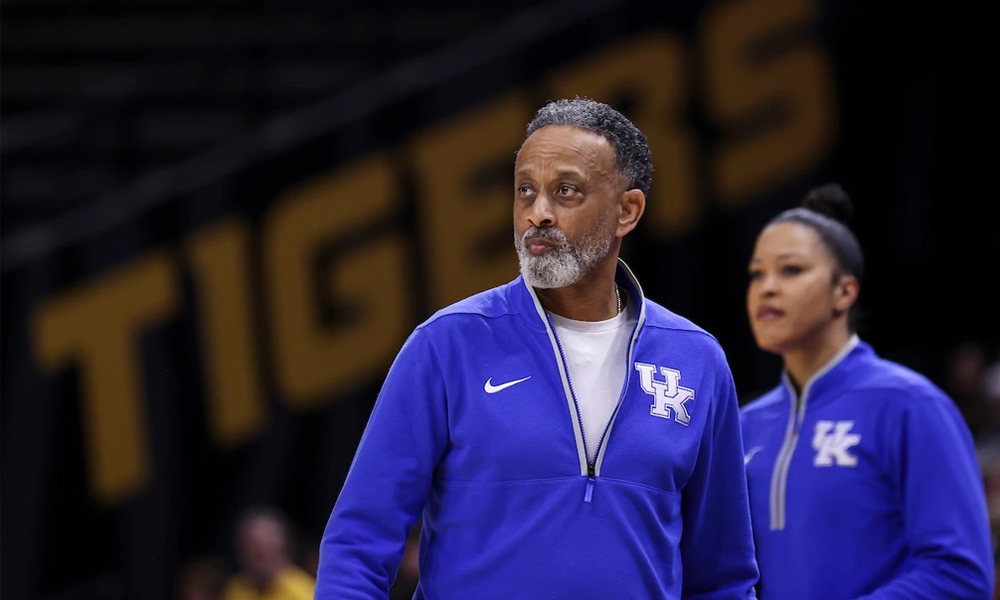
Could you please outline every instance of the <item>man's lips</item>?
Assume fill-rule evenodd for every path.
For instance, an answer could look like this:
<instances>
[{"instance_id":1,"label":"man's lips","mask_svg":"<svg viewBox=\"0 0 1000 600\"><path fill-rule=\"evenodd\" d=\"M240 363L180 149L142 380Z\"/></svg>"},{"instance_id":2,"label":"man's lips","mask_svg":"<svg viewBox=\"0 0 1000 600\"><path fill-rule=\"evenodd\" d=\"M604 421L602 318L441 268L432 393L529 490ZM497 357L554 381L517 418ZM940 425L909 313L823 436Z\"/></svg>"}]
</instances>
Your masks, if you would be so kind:
<instances>
[{"instance_id":1,"label":"man's lips","mask_svg":"<svg viewBox=\"0 0 1000 600\"><path fill-rule=\"evenodd\" d=\"M531 238L526 241L526 244L529 250L534 254L542 254L555 248L556 244L550 240L542 238Z\"/></svg>"},{"instance_id":2,"label":"man's lips","mask_svg":"<svg viewBox=\"0 0 1000 600\"><path fill-rule=\"evenodd\" d=\"M757 320L764 321L775 320L785 315L785 312L773 306L762 306L757 310L756 317Z\"/></svg>"}]
</instances>

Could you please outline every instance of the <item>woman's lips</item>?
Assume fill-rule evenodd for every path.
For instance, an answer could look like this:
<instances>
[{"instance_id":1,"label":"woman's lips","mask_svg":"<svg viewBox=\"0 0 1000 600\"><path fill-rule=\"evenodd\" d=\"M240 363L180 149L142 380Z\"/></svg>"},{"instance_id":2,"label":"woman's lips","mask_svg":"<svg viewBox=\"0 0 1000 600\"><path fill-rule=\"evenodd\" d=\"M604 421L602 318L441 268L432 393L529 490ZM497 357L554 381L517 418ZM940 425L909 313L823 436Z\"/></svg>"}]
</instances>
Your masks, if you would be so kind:
<instances>
[{"instance_id":1,"label":"woman's lips","mask_svg":"<svg viewBox=\"0 0 1000 600\"><path fill-rule=\"evenodd\" d=\"M785 315L785 312L777 308L770 306L761 306L756 313L756 319L762 321L775 320Z\"/></svg>"}]
</instances>

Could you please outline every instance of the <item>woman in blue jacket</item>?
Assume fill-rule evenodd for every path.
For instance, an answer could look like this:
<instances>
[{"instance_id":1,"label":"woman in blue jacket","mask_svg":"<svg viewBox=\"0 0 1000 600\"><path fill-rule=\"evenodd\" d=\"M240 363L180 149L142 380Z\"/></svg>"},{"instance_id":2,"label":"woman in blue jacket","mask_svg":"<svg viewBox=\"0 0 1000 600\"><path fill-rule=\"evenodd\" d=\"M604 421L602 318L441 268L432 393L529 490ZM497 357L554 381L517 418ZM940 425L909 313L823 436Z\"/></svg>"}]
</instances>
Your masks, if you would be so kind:
<instances>
[{"instance_id":1,"label":"woman in blue jacket","mask_svg":"<svg viewBox=\"0 0 1000 600\"><path fill-rule=\"evenodd\" d=\"M833 184L810 191L802 207L785 211L765 226L758 238L750 265L747 307L755 341L763 350L781 355L784 365L781 384L744 408L741 414L754 535L760 574L760 597L766 600L990 600L994 574L983 484L969 431L953 401L924 377L881 357L857 337L852 319L863 273L863 255L857 240L845 224L852 208L840 185Z\"/></svg>"}]
</instances>

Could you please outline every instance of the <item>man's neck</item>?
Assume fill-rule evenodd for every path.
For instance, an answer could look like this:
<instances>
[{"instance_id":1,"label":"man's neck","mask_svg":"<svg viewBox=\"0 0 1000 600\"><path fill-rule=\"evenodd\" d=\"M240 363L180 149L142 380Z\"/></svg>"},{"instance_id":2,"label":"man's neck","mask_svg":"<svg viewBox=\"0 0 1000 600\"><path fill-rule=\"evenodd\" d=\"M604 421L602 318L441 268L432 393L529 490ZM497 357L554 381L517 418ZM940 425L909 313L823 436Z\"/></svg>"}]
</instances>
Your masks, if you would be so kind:
<instances>
[{"instance_id":1,"label":"man's neck","mask_svg":"<svg viewBox=\"0 0 1000 600\"><path fill-rule=\"evenodd\" d=\"M615 273L617 266L617 255L610 256L579 282L562 288L544 289L535 288L536 293L544 309L559 316L574 320L595 322L610 319L618 314L618 299L615 289ZM625 298L623 294L621 299L624 306Z\"/></svg>"}]
</instances>

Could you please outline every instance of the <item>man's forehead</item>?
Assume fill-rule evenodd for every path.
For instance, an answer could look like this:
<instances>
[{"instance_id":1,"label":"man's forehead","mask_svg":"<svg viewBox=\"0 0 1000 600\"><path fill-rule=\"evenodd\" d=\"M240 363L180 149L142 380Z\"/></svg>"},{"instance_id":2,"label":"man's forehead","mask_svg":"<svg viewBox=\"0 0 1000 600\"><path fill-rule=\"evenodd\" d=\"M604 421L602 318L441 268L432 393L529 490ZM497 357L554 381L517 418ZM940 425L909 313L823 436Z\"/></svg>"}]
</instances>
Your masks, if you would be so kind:
<instances>
[{"instance_id":1,"label":"man's forehead","mask_svg":"<svg viewBox=\"0 0 1000 600\"><path fill-rule=\"evenodd\" d=\"M587 179L587 172L582 169L564 165L555 168L551 174L556 178L570 178ZM534 170L531 165L527 165L522 168L518 168L515 173L516 176L532 177L535 173L535 168Z\"/></svg>"},{"instance_id":2,"label":"man's forehead","mask_svg":"<svg viewBox=\"0 0 1000 600\"><path fill-rule=\"evenodd\" d=\"M526 139L516 157L516 163L519 167L525 162L538 159L560 159L574 161L581 160L598 166L599 162L614 161L614 149L608 140L601 135L578 127L558 125L549 125L539 129Z\"/></svg>"}]
</instances>

